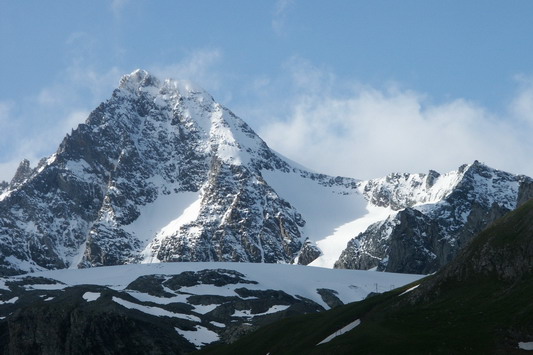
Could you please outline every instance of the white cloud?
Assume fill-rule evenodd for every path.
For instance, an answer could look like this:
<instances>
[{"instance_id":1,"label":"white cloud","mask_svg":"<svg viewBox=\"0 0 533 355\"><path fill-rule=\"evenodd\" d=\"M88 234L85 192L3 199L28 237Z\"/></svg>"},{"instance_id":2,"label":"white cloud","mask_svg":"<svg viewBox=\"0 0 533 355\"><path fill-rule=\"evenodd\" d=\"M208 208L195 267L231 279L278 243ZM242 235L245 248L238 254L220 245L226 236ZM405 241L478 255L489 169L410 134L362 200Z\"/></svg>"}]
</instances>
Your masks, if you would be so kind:
<instances>
[{"instance_id":1,"label":"white cloud","mask_svg":"<svg viewBox=\"0 0 533 355\"><path fill-rule=\"evenodd\" d=\"M463 99L458 99L439 104L430 104L424 95L392 85L383 89L378 89L353 85L349 94L338 92L334 86L350 86L311 66L308 77L300 65L293 76L294 86L302 86L301 77L310 82L302 82L314 89L292 97L289 111L285 117L264 120L259 133L271 147L290 158L317 171L333 174L364 178L383 176L392 172L423 172L433 169L443 172L455 169L461 164L479 160L491 166L512 172L533 175L533 140L523 138L533 136L533 125L523 125L516 117L517 112L522 117L531 117L533 113L533 91L528 88L521 90L512 104L506 117L499 117L480 106Z\"/></svg>"},{"instance_id":2,"label":"white cloud","mask_svg":"<svg viewBox=\"0 0 533 355\"><path fill-rule=\"evenodd\" d=\"M258 92L265 90L271 83L271 79L268 77L263 75L252 79L251 83L250 88L255 91L260 91Z\"/></svg>"},{"instance_id":3,"label":"white cloud","mask_svg":"<svg viewBox=\"0 0 533 355\"><path fill-rule=\"evenodd\" d=\"M215 74L211 72L212 66L220 59L222 55L219 49L212 48L200 49L190 52L179 62L162 66L156 66L152 69L156 75L166 78L169 77L176 79L206 78L210 78Z\"/></svg>"},{"instance_id":4,"label":"white cloud","mask_svg":"<svg viewBox=\"0 0 533 355\"><path fill-rule=\"evenodd\" d=\"M100 71L88 66L73 65L73 66L68 67L65 73L62 85L66 88L76 90L78 96L82 91L85 95L87 92L90 94L88 98L84 97L84 102L91 101L93 105L99 103L110 95L113 89L118 86L121 76L125 74L123 70L117 67L112 67L104 71Z\"/></svg>"},{"instance_id":5,"label":"white cloud","mask_svg":"<svg viewBox=\"0 0 533 355\"><path fill-rule=\"evenodd\" d=\"M191 80L199 84L210 85L204 89L215 89L219 87L221 80L220 75L213 67L222 57L221 51L215 48L205 48L192 51L189 53L179 62L162 66L155 66L149 69L158 77L161 78L166 78Z\"/></svg>"},{"instance_id":6,"label":"white cloud","mask_svg":"<svg viewBox=\"0 0 533 355\"><path fill-rule=\"evenodd\" d=\"M0 101L0 130L4 132L5 132L8 127L12 124L11 115L13 104L12 102L4 101Z\"/></svg>"},{"instance_id":7,"label":"white cloud","mask_svg":"<svg viewBox=\"0 0 533 355\"><path fill-rule=\"evenodd\" d=\"M275 5L272 22L272 28L277 35L283 35L285 30L288 13L290 9L294 4L294 0L278 0Z\"/></svg>"},{"instance_id":8,"label":"white cloud","mask_svg":"<svg viewBox=\"0 0 533 355\"><path fill-rule=\"evenodd\" d=\"M90 113L90 111L82 110L77 110L79 111L74 111L70 112L68 116L61 122L62 126L61 128L61 132L70 133L70 131L76 128L81 123L85 122L85 121L88 117Z\"/></svg>"},{"instance_id":9,"label":"white cloud","mask_svg":"<svg viewBox=\"0 0 533 355\"><path fill-rule=\"evenodd\" d=\"M9 130L11 136L2 138L11 146L11 151L1 157L0 162L0 181L10 181L22 159L28 159L34 168L40 159L55 152L64 136L81 123L88 117L89 111L80 110L69 112L66 117L59 119L55 124L51 124L38 130L35 130L27 134L21 126L15 127Z\"/></svg>"},{"instance_id":10,"label":"white cloud","mask_svg":"<svg viewBox=\"0 0 533 355\"><path fill-rule=\"evenodd\" d=\"M12 161L4 162L0 162L0 182L5 181L10 182L13 177L18 166L20 162L21 161L15 160L10 160Z\"/></svg>"},{"instance_id":11,"label":"white cloud","mask_svg":"<svg viewBox=\"0 0 533 355\"><path fill-rule=\"evenodd\" d=\"M11 150L11 142L10 137L16 126L14 118L12 115L13 102L2 101L4 102L0 102L0 132L2 132L2 137L0 141L0 182L5 180L9 181L19 163L12 161L8 162L4 161L12 155L7 149Z\"/></svg>"},{"instance_id":12,"label":"white cloud","mask_svg":"<svg viewBox=\"0 0 533 355\"><path fill-rule=\"evenodd\" d=\"M516 96L512 101L510 107L511 107L511 111L518 119L522 120L524 124L533 125L533 79L522 76L517 76L517 81L520 86L520 89Z\"/></svg>"},{"instance_id":13,"label":"white cloud","mask_svg":"<svg viewBox=\"0 0 533 355\"><path fill-rule=\"evenodd\" d=\"M298 56L293 56L284 63L283 68L289 73L292 80L292 85L301 93L312 93L321 94L328 93L336 83L336 77L332 72L324 68L319 68L315 66L307 60Z\"/></svg>"}]
</instances>

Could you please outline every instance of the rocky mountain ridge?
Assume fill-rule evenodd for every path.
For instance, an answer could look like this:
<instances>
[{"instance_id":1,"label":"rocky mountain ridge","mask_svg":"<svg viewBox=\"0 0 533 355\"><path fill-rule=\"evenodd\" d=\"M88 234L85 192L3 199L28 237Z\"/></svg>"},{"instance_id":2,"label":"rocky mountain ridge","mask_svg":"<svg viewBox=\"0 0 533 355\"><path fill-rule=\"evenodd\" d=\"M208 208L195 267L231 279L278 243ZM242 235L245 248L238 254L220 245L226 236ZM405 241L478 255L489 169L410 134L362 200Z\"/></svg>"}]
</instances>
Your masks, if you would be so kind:
<instances>
[{"instance_id":1,"label":"rocky mountain ridge","mask_svg":"<svg viewBox=\"0 0 533 355\"><path fill-rule=\"evenodd\" d=\"M382 270L413 273L432 273L453 258L472 236L500 216L533 196L533 183L531 178L504 173L476 162L444 175L431 171L427 174L392 174L384 178L365 181L310 172L274 152L247 124L201 89L188 82L171 80L162 81L145 71L137 70L123 78L109 100L99 105L82 124L65 137L56 153L31 168L27 160L23 161L11 182L2 184L0 192L0 274L8 275L37 270L124 264L178 261L223 261L309 264L317 266Z\"/></svg>"},{"instance_id":2,"label":"rocky mountain ridge","mask_svg":"<svg viewBox=\"0 0 533 355\"><path fill-rule=\"evenodd\" d=\"M451 261L464 246L477 234L508 212L518 207L533 197L533 180L525 176L518 176L494 169L476 161L472 164L461 166L458 170L444 175L431 171L427 174L393 174L383 179L371 180L363 184L363 192L372 203L390 208L395 211L386 219L373 224L349 242L335 266L342 268L369 269L385 270L399 272L428 274L436 271Z\"/></svg>"}]
</instances>

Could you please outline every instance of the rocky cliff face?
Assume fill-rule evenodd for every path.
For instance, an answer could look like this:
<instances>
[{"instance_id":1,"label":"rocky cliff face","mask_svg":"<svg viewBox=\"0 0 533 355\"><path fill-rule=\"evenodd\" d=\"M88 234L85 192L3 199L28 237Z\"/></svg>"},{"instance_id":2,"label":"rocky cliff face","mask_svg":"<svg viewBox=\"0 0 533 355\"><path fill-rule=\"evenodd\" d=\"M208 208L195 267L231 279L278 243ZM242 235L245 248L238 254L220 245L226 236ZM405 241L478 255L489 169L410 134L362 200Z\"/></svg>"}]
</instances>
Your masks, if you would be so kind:
<instances>
[{"instance_id":1,"label":"rocky cliff face","mask_svg":"<svg viewBox=\"0 0 533 355\"><path fill-rule=\"evenodd\" d=\"M478 277L492 277L510 284L519 284L528 278L532 278L533 270L533 200L530 200L517 210L504 216L476 238L456 259L453 263L443 270L440 281L452 278L463 282ZM524 281L524 286L531 285Z\"/></svg>"},{"instance_id":2,"label":"rocky cliff face","mask_svg":"<svg viewBox=\"0 0 533 355\"><path fill-rule=\"evenodd\" d=\"M369 181L364 188L364 192L369 196L370 203L388 207L395 211L385 220L374 224L351 240L335 266L341 268L369 269L374 267L378 270L411 273L433 273L452 260L471 238L508 212L514 209L532 196L533 179L523 176L517 176L490 168L476 161L470 165L460 167L458 171L442 176L435 172L424 175L392 175L384 179Z\"/></svg>"}]
</instances>

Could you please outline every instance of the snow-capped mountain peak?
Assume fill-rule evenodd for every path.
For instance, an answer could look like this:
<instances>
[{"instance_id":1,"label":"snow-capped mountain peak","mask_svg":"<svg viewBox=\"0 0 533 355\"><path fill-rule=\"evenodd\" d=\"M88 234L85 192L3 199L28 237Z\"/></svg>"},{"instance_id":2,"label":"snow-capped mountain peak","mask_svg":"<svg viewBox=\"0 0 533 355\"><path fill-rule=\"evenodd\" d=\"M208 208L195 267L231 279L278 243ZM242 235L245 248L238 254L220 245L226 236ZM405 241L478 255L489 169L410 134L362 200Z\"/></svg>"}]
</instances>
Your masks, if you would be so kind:
<instances>
[{"instance_id":1,"label":"snow-capped mountain peak","mask_svg":"<svg viewBox=\"0 0 533 355\"><path fill-rule=\"evenodd\" d=\"M161 80L151 74L147 70L138 69L133 72L122 77L118 88L115 92L115 95L122 96L131 96L135 97L146 96L150 97L154 104L158 106L174 109L184 106L184 108L192 110L197 113L198 109L202 110L212 110L216 107L220 106L209 93L198 85L188 80L181 80L169 79Z\"/></svg>"},{"instance_id":2,"label":"snow-capped mountain peak","mask_svg":"<svg viewBox=\"0 0 533 355\"><path fill-rule=\"evenodd\" d=\"M123 77L116 95L142 97L153 103L154 107L162 111L173 112L173 118L179 117L181 125L199 135L203 140L201 149L207 154L214 154L226 163L238 165L243 164L251 164L260 152L269 150L266 145L247 124L226 108L215 101L211 95L197 85L189 81L168 79L161 81L146 71L139 69Z\"/></svg>"},{"instance_id":3,"label":"snow-capped mountain peak","mask_svg":"<svg viewBox=\"0 0 533 355\"><path fill-rule=\"evenodd\" d=\"M120 264L129 262L202 261L291 262L309 263L320 254L313 242L308 242L304 227L307 219L299 211L264 178L268 172L278 172L315 186L339 198L356 192L355 180L331 177L311 173L294 166L266 145L247 124L201 89L185 81L160 80L142 69L123 77L111 98L92 111L88 119L63 140L57 152L51 157L16 191L8 191L0 205L3 217L0 221L0 238L4 240L2 254L8 256L3 263L7 273L23 270Z\"/></svg>"},{"instance_id":4,"label":"snow-capped mountain peak","mask_svg":"<svg viewBox=\"0 0 533 355\"><path fill-rule=\"evenodd\" d=\"M142 90L142 88L149 87L156 87L156 88L160 86L160 81L145 70L141 69L135 69L132 73L122 76L119 86L120 89L125 89L133 92Z\"/></svg>"},{"instance_id":5,"label":"snow-capped mountain peak","mask_svg":"<svg viewBox=\"0 0 533 355\"><path fill-rule=\"evenodd\" d=\"M394 173L382 178L374 179L363 182L360 186L361 191L369 200L373 204L377 206L388 207L394 210L398 210L406 207L410 207L418 204L433 203L438 201L449 195L461 180L463 176L464 172L460 170L447 173L442 175L432 170L427 174Z\"/></svg>"},{"instance_id":6,"label":"snow-capped mountain peak","mask_svg":"<svg viewBox=\"0 0 533 355\"><path fill-rule=\"evenodd\" d=\"M161 80L144 69L135 69L132 73L124 75L122 77L118 88L127 92L136 94L143 93L150 93L154 95L160 94L168 98L175 97L183 97L185 98L196 97L198 101L208 103L215 102L211 95L197 84L189 80L181 80L169 79Z\"/></svg>"}]
</instances>

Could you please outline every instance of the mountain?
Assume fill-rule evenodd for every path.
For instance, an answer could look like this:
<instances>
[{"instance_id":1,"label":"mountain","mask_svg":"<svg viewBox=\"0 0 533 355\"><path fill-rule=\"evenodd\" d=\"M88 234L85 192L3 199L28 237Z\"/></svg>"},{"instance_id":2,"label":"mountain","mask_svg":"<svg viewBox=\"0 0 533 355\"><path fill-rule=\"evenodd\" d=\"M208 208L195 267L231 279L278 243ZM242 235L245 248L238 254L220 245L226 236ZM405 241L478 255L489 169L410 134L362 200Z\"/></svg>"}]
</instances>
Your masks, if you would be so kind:
<instances>
[{"instance_id":1,"label":"mountain","mask_svg":"<svg viewBox=\"0 0 533 355\"><path fill-rule=\"evenodd\" d=\"M92 112L85 123L81 124L66 137L55 154L43 160L33 170L25 160L0 198L0 272L5 275L45 269L175 261L227 261L308 264L321 253L304 232L305 226L320 224L326 217L335 216L316 232L308 233L318 240L339 225L363 204L363 200L356 192L357 179L334 177L307 172L269 149L248 125L214 100L209 94L189 83L170 80L161 81L144 71L138 70L124 77L112 96ZM266 175L275 183L280 179L296 184L300 199L313 206L312 212L325 215L310 222L270 185ZM324 213L320 211L322 201L331 209Z\"/></svg>"},{"instance_id":2,"label":"mountain","mask_svg":"<svg viewBox=\"0 0 533 355\"><path fill-rule=\"evenodd\" d=\"M4 278L0 278L0 353L11 354L31 353L48 354L174 354L189 353L210 343L231 342L259 327L289 316L318 312L362 299L372 292L382 292L417 280L421 276L348 270L337 270L293 265L233 263L199 263L173 263L142 265L125 265L77 270L55 270Z\"/></svg>"},{"instance_id":3,"label":"mountain","mask_svg":"<svg viewBox=\"0 0 533 355\"><path fill-rule=\"evenodd\" d=\"M365 181L314 173L274 152L246 123L216 101L205 91L186 81L160 80L142 69L123 77L109 99L98 106L85 121L64 138L56 153L42 160L34 168L24 159L11 182L0 184L0 276L50 269L77 268L134 263L151 263L181 261L223 261L269 263L296 263L305 265L412 273L433 273L452 259L471 237L495 220L533 196L533 181L528 177L509 174L475 162L443 175L431 171L427 174L392 174L384 178Z\"/></svg>"},{"instance_id":4,"label":"mountain","mask_svg":"<svg viewBox=\"0 0 533 355\"><path fill-rule=\"evenodd\" d=\"M374 268L381 271L427 274L435 272L452 260L465 245L477 234L508 212L514 209L533 197L533 180L525 176L518 176L494 169L476 161L472 164L461 166L458 170L442 175L434 171L424 174L392 174L384 178L361 182L361 190L371 204L392 209L392 213L388 217L369 226L366 230L350 240L334 267L341 268L366 269Z\"/></svg>"},{"instance_id":5,"label":"mountain","mask_svg":"<svg viewBox=\"0 0 533 355\"><path fill-rule=\"evenodd\" d=\"M399 354L521 354L533 349L533 303L531 296L533 289L533 199L515 211L511 212L474 238L458 257L436 274L395 290L318 314L296 316L268 325L230 345L206 348L201 354L267 354Z\"/></svg>"}]
</instances>

